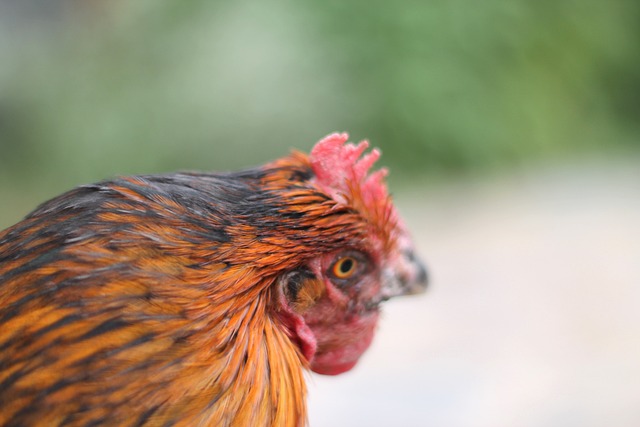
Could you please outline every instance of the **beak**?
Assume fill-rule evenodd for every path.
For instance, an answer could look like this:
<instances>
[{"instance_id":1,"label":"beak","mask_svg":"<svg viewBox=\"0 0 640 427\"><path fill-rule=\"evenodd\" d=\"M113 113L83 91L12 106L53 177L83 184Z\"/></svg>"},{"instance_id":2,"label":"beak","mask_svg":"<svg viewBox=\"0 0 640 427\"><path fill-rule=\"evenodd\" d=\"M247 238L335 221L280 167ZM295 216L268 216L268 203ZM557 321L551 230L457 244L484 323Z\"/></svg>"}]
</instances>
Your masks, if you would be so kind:
<instances>
[{"instance_id":1,"label":"beak","mask_svg":"<svg viewBox=\"0 0 640 427\"><path fill-rule=\"evenodd\" d=\"M393 264L383 270L382 296L386 299L398 296L420 294L426 291L428 281L428 277L426 268L422 261L418 258L412 250L405 250Z\"/></svg>"}]
</instances>

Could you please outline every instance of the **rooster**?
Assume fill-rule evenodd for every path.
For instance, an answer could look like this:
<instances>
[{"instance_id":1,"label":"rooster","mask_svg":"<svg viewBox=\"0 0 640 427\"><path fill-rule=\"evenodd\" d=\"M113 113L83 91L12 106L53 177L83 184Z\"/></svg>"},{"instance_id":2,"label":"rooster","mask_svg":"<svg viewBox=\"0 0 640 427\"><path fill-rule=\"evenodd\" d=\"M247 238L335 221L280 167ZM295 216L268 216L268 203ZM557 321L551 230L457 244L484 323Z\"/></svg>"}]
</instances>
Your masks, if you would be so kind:
<instances>
[{"instance_id":1,"label":"rooster","mask_svg":"<svg viewBox=\"0 0 640 427\"><path fill-rule=\"evenodd\" d=\"M19 223L0 233L0 426L87 426L92 425L153 426L303 426L306 422L305 370L333 376L351 369L372 341L381 303L394 296L419 293L426 288L426 271L414 253L412 242L386 190L384 169L368 173L380 154L376 149L363 156L368 143L347 144L347 134L333 134L318 142L309 155L297 152L256 169L226 174L192 173L125 177L82 186L42 204Z\"/></svg>"}]
</instances>

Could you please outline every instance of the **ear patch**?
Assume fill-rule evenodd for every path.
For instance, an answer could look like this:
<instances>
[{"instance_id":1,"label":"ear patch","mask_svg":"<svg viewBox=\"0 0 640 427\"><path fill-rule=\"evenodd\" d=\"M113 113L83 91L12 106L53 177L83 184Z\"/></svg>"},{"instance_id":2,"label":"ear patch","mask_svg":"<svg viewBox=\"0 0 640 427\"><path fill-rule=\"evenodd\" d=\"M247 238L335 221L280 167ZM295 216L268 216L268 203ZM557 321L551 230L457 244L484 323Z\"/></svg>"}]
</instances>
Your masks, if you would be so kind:
<instances>
[{"instance_id":1,"label":"ear patch","mask_svg":"<svg viewBox=\"0 0 640 427\"><path fill-rule=\"evenodd\" d=\"M315 276L311 271L305 268L301 268L285 274L281 280L282 291L292 310L298 314L302 314L312 306L325 292L325 287L322 281Z\"/></svg>"}]
</instances>

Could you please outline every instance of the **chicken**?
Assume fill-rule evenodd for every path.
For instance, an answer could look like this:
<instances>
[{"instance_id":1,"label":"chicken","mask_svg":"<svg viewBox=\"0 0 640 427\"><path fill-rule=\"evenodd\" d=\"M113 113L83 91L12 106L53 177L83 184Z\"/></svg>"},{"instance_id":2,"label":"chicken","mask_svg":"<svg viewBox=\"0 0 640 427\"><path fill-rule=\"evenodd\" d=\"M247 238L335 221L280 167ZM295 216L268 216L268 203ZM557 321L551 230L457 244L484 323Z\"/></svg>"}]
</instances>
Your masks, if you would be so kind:
<instances>
[{"instance_id":1,"label":"chicken","mask_svg":"<svg viewBox=\"0 0 640 427\"><path fill-rule=\"evenodd\" d=\"M412 242L386 191L384 169L368 173L379 154L376 149L363 156L368 143L349 144L346 134L332 134L318 143L308 156L299 152L256 169L226 174L194 173L123 177L77 188L43 204L19 223L0 233L0 426L114 425L125 426L300 426L306 423L305 370L334 375L350 370L371 343L378 320L380 304L391 297L422 292L426 286L426 271L414 253Z\"/></svg>"}]
</instances>

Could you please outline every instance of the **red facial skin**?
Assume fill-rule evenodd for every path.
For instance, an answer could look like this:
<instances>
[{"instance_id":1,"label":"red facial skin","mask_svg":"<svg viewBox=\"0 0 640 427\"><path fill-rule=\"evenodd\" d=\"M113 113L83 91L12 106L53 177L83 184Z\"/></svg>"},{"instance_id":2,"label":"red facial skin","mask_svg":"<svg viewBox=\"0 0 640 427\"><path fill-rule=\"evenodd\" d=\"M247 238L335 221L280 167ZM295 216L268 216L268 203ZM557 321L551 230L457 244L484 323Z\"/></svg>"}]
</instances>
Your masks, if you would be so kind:
<instances>
[{"instance_id":1,"label":"red facial skin","mask_svg":"<svg viewBox=\"0 0 640 427\"><path fill-rule=\"evenodd\" d=\"M318 349L311 363L311 369L316 373L328 375L336 375L351 370L356 364L361 356L365 352L372 342L379 315L377 311L371 311L358 316L350 316L345 313L336 313L335 316L344 316L343 321L332 326L321 322L308 324L310 328L318 339Z\"/></svg>"},{"instance_id":2,"label":"red facial skin","mask_svg":"<svg viewBox=\"0 0 640 427\"><path fill-rule=\"evenodd\" d=\"M337 375L353 368L361 356L371 344L379 316L378 304L381 286L380 271L369 257L360 261L362 270L347 282L338 283L331 273L331 268L336 259L340 258L346 252L341 251L316 258L307 265L324 288L322 296L301 315L289 311L293 333L303 354L310 362L310 367L314 372L327 375Z\"/></svg>"},{"instance_id":3,"label":"red facial skin","mask_svg":"<svg viewBox=\"0 0 640 427\"><path fill-rule=\"evenodd\" d=\"M371 308L365 308L366 304L372 302L380 292L379 270L372 265L368 265L361 275L342 287L338 286L332 279L330 275L330 269L335 260L341 254L330 254L319 259L312 263L311 267L316 276L321 278L326 288L326 292L322 299L304 315L305 322L314 334L317 341L317 350L311 362L311 369L315 372L328 375L336 375L347 371L354 367L360 357L371 344L379 316L377 303Z\"/></svg>"},{"instance_id":4,"label":"red facial skin","mask_svg":"<svg viewBox=\"0 0 640 427\"><path fill-rule=\"evenodd\" d=\"M321 297L317 299L313 305L296 317L294 328L300 348L310 363L310 367L314 372L327 375L335 375L348 371L353 368L372 342L379 316L379 307L380 303L394 296L423 292L426 281L424 269L421 264L411 261L409 242L407 239L398 239L399 244L404 245L393 252L390 257L384 257L382 251L375 251L381 246L373 238L370 247L373 252L366 254L360 251L342 250L316 258L307 265L324 289ZM332 268L336 260L353 253L363 255L359 262L362 269L346 282L338 279L332 274Z\"/></svg>"}]
</instances>

